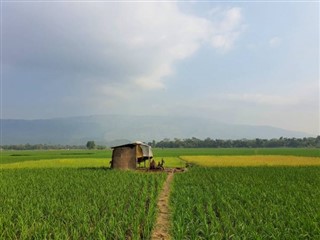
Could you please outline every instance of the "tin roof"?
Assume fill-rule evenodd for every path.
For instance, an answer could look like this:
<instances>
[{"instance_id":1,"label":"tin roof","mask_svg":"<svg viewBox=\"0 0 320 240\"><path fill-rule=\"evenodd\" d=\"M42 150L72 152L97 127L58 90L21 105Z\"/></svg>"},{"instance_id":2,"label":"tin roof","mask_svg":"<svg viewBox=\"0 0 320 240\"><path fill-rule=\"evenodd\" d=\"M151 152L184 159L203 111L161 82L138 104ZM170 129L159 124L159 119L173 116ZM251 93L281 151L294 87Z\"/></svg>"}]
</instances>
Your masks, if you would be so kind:
<instances>
[{"instance_id":1,"label":"tin roof","mask_svg":"<svg viewBox=\"0 0 320 240\"><path fill-rule=\"evenodd\" d=\"M122 145L111 147L113 149L123 147L132 147L138 145L140 148L142 152L142 156L145 157L153 157L153 153L151 147L152 146L147 145L147 144L140 141L135 141L135 142Z\"/></svg>"},{"instance_id":2,"label":"tin roof","mask_svg":"<svg viewBox=\"0 0 320 240\"><path fill-rule=\"evenodd\" d=\"M111 147L111 149L113 149L119 147L132 146L137 145L148 146L149 148L149 145L140 141L136 141L134 142L125 144Z\"/></svg>"}]
</instances>

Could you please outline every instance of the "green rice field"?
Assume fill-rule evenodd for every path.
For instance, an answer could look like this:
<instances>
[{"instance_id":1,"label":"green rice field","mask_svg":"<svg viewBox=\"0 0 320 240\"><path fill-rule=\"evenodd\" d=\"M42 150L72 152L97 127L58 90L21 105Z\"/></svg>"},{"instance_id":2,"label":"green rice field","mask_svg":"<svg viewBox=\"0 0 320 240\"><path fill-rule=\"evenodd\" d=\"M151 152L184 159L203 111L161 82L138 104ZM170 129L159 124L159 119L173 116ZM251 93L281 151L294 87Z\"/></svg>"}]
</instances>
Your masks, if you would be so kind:
<instances>
[{"instance_id":1,"label":"green rice field","mask_svg":"<svg viewBox=\"0 0 320 240\"><path fill-rule=\"evenodd\" d=\"M320 149L154 149L155 161L165 160L165 167L183 167L192 164L185 173L175 173L170 188L170 233L172 239L320 239L320 165ZM56 150L52 151L1 151L0 168L0 239L151 239L151 232L155 225L158 197L167 176L166 172L150 173L139 171L122 171L109 169L112 152L99 150Z\"/></svg>"},{"instance_id":2,"label":"green rice field","mask_svg":"<svg viewBox=\"0 0 320 240\"><path fill-rule=\"evenodd\" d=\"M187 173L175 175L171 196L172 222L172 233L173 239L301 239L320 239L320 167L279 167L275 168L265 167L234 167L214 168L192 167Z\"/></svg>"},{"instance_id":3,"label":"green rice field","mask_svg":"<svg viewBox=\"0 0 320 240\"><path fill-rule=\"evenodd\" d=\"M75 169L62 168L58 169L18 169L2 170L0 184L1 189L0 198L0 239L149 239L155 219L157 198L163 182L166 177L164 173L152 174L146 174L134 172L113 171L101 168L83 168Z\"/></svg>"},{"instance_id":4,"label":"green rice field","mask_svg":"<svg viewBox=\"0 0 320 240\"><path fill-rule=\"evenodd\" d=\"M299 148L241 148L237 149L219 148L183 148L161 149L152 149L156 158L165 158L169 157L174 158L178 158L181 156L226 156L235 155L239 156L254 155L276 155L297 156L316 157L320 157L320 149L314 148L307 149ZM107 150L49 150L45 151L41 150L19 151L0 151L0 164L27 161L58 159L79 159L83 158L98 159L111 159L112 153L112 149Z\"/></svg>"}]
</instances>

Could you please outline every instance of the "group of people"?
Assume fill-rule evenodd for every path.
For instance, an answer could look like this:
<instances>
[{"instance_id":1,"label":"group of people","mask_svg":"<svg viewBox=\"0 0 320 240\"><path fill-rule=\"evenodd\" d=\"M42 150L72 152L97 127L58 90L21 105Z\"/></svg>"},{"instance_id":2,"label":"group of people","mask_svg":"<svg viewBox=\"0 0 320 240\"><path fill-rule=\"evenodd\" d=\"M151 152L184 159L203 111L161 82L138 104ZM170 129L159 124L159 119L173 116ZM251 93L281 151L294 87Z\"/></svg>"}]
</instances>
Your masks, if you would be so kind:
<instances>
[{"instance_id":1,"label":"group of people","mask_svg":"<svg viewBox=\"0 0 320 240\"><path fill-rule=\"evenodd\" d=\"M160 160L157 165L156 167L156 163L154 159L151 160L150 164L150 168L151 170L158 169L162 169L163 171L164 167L164 162L165 164L163 157L160 163Z\"/></svg>"}]
</instances>

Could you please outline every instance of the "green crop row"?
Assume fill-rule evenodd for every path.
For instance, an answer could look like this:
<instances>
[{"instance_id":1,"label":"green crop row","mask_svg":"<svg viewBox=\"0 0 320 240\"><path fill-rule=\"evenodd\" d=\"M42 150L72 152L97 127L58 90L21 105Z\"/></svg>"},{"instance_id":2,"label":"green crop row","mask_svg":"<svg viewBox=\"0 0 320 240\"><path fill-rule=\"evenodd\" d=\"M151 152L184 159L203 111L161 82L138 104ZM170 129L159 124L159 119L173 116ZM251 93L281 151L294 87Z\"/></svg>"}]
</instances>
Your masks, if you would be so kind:
<instances>
[{"instance_id":1,"label":"green crop row","mask_svg":"<svg viewBox=\"0 0 320 240\"><path fill-rule=\"evenodd\" d=\"M157 148L153 150L155 156L168 157L191 156L199 156L203 155L210 156L226 156L230 155L234 156L249 155L284 155L297 156L316 157L320 157L320 152L319 148L165 148L161 149Z\"/></svg>"},{"instance_id":2,"label":"green crop row","mask_svg":"<svg viewBox=\"0 0 320 240\"><path fill-rule=\"evenodd\" d=\"M164 173L152 174L92 168L82 169L27 169L1 170L0 189L0 239L149 239L155 219L157 197L166 177Z\"/></svg>"},{"instance_id":3,"label":"green crop row","mask_svg":"<svg viewBox=\"0 0 320 240\"><path fill-rule=\"evenodd\" d=\"M15 151L8 150L0 152L0 164L28 161L59 159L81 159L86 158L84 159L90 158L95 159L100 158L102 159L111 158L112 154L112 150L21 150Z\"/></svg>"},{"instance_id":4,"label":"green crop row","mask_svg":"<svg viewBox=\"0 0 320 240\"><path fill-rule=\"evenodd\" d=\"M305 148L166 148L162 149L156 147L153 151L155 157L161 158L187 156L199 156L204 155L208 156L225 155L284 155L297 156L316 157L320 157L320 153L319 149ZM95 159L99 158L106 159L110 159L112 155L112 149L106 150L43 150L35 151L31 150L19 151L0 151L0 164L12 163L16 162L41 160L52 159L74 159L91 158Z\"/></svg>"},{"instance_id":5,"label":"green crop row","mask_svg":"<svg viewBox=\"0 0 320 240\"><path fill-rule=\"evenodd\" d=\"M271 168L266 167L236 168L214 168L192 167L187 173L175 175L171 193L170 204L172 212L172 228L171 233L174 239L320 239L320 167L301 167L291 168L287 167Z\"/></svg>"}]
</instances>

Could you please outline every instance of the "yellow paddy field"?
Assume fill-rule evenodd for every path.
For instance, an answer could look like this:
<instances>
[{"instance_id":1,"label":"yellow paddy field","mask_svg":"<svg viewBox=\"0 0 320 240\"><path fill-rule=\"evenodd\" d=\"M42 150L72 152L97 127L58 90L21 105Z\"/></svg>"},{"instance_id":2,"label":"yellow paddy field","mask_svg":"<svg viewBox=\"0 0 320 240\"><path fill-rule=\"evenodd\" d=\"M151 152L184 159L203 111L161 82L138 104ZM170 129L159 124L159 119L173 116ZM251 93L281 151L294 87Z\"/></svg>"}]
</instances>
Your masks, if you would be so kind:
<instances>
[{"instance_id":1,"label":"yellow paddy field","mask_svg":"<svg viewBox=\"0 0 320 240\"><path fill-rule=\"evenodd\" d=\"M202 155L200 156L192 156L170 157L156 157L155 159L156 163L164 159L165 163L165 167L169 168L176 167L185 167L187 162L206 167L224 167L255 166L320 166L320 157L307 157L295 156L273 155L246 155L224 156ZM32 160L28 161L0 164L0 169L16 169L27 168L31 169L36 168L89 168L110 167L110 162L111 158L102 159L102 158L65 158L61 159ZM149 167L149 162L147 161L145 166Z\"/></svg>"},{"instance_id":2,"label":"yellow paddy field","mask_svg":"<svg viewBox=\"0 0 320 240\"><path fill-rule=\"evenodd\" d=\"M201 166L212 167L221 167L226 166L224 167L237 166L235 167L242 166L320 166L320 157L308 157L288 156L266 155L255 155L253 156L181 156L181 159L186 161L190 163L196 164Z\"/></svg>"},{"instance_id":3,"label":"yellow paddy field","mask_svg":"<svg viewBox=\"0 0 320 240\"><path fill-rule=\"evenodd\" d=\"M108 160L102 159L84 158L82 159L61 159L41 160L29 161L19 162L4 164L0 164L0 169L15 169L28 168L32 169L37 168L60 168L64 167L71 168L76 168L97 167L109 167L110 165Z\"/></svg>"}]
</instances>

